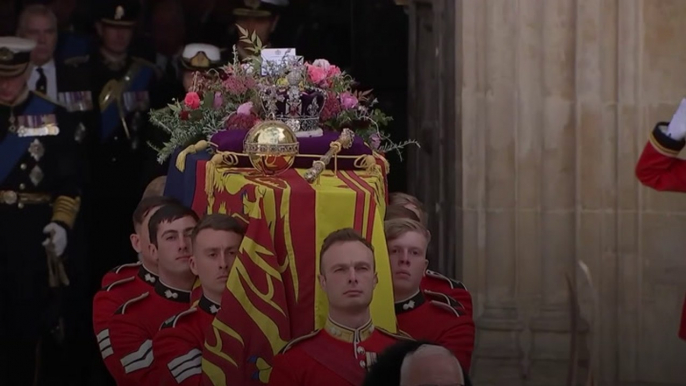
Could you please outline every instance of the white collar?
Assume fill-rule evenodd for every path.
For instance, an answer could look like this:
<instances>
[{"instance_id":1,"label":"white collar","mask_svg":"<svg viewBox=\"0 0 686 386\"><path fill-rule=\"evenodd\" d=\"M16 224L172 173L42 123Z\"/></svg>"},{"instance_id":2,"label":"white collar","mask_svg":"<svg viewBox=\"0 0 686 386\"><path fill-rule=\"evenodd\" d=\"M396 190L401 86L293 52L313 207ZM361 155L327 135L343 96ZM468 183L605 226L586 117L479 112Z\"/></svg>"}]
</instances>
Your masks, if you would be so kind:
<instances>
[{"instance_id":1,"label":"white collar","mask_svg":"<svg viewBox=\"0 0 686 386\"><path fill-rule=\"evenodd\" d=\"M55 64L54 59L51 59L51 60L40 66L34 65L34 69L41 68L45 71L51 71L55 69Z\"/></svg>"}]
</instances>

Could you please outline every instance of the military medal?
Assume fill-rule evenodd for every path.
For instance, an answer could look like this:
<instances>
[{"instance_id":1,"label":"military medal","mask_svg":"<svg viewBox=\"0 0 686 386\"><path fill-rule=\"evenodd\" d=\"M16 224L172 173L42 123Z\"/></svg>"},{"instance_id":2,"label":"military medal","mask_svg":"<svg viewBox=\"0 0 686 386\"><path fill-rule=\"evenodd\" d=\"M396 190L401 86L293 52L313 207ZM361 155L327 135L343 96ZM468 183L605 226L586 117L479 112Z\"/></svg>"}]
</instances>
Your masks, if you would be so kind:
<instances>
[{"instance_id":1,"label":"military medal","mask_svg":"<svg viewBox=\"0 0 686 386\"><path fill-rule=\"evenodd\" d=\"M37 164L31 171L29 174L29 177L32 183L36 186L41 182L44 177L44 175L42 170Z\"/></svg>"},{"instance_id":2,"label":"military medal","mask_svg":"<svg viewBox=\"0 0 686 386\"><path fill-rule=\"evenodd\" d=\"M69 112L89 111L93 108L91 95L91 91L78 91L74 92L63 92L58 94L58 101L66 106Z\"/></svg>"},{"instance_id":3,"label":"military medal","mask_svg":"<svg viewBox=\"0 0 686 386\"><path fill-rule=\"evenodd\" d=\"M43 145L38 139L34 139L34 140L30 145L28 150L30 154L35 161L38 161L42 158L45 153L45 149Z\"/></svg>"},{"instance_id":4,"label":"military medal","mask_svg":"<svg viewBox=\"0 0 686 386\"><path fill-rule=\"evenodd\" d=\"M54 136L59 134L59 128L56 124L56 119L54 115L50 114L51 115L25 116L20 116L17 118L18 130L15 126L15 131L19 137L31 137Z\"/></svg>"}]
</instances>

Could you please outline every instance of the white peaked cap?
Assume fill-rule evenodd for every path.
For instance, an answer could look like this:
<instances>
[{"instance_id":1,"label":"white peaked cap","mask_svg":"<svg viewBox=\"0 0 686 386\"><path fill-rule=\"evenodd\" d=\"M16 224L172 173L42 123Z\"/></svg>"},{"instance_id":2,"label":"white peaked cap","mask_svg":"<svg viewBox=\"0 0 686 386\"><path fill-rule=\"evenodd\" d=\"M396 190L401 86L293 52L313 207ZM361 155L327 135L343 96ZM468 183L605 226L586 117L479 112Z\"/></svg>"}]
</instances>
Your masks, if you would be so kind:
<instances>
[{"instance_id":1,"label":"white peaked cap","mask_svg":"<svg viewBox=\"0 0 686 386\"><path fill-rule=\"evenodd\" d=\"M263 3L272 4L272 5L285 7L289 5L289 0L262 0Z\"/></svg>"},{"instance_id":2,"label":"white peaked cap","mask_svg":"<svg viewBox=\"0 0 686 386\"><path fill-rule=\"evenodd\" d=\"M36 47L36 42L32 40L28 39L21 38L13 36L5 36L0 38L0 48L5 48L14 53L21 53L30 52Z\"/></svg>"},{"instance_id":3,"label":"white peaked cap","mask_svg":"<svg viewBox=\"0 0 686 386\"><path fill-rule=\"evenodd\" d=\"M201 43L193 43L185 46L182 55L183 59L190 60L195 57L198 53L203 52L207 57L210 61L215 62L220 60L221 56L219 48L213 45Z\"/></svg>"}]
</instances>

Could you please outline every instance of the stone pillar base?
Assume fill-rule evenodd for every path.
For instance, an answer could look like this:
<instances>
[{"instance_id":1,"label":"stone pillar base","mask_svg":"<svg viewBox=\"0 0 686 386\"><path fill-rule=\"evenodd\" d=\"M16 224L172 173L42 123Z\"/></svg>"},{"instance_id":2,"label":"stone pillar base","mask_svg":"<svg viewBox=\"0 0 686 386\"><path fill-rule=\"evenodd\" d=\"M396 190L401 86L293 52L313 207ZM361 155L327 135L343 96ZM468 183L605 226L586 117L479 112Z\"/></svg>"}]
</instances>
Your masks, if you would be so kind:
<instances>
[{"instance_id":1,"label":"stone pillar base","mask_svg":"<svg viewBox=\"0 0 686 386\"><path fill-rule=\"evenodd\" d=\"M522 385L523 352L520 343L520 336L524 328L524 323L518 317L516 307L487 307L481 317L476 320L478 349L475 353L471 373L474 383L483 386L494 386L503 385L518 386Z\"/></svg>"},{"instance_id":2,"label":"stone pillar base","mask_svg":"<svg viewBox=\"0 0 686 386\"><path fill-rule=\"evenodd\" d=\"M543 309L540 315L532 320L530 324L532 335L531 351L529 357L530 367L528 372L529 376L525 383L526 386L548 386L567 385L570 366L573 359L571 349L572 338L571 333L572 329L570 313L561 307ZM587 340L589 324L578 316L576 327L577 332L576 345L576 353L575 385L584 386L588 372L589 364L589 354Z\"/></svg>"}]
</instances>

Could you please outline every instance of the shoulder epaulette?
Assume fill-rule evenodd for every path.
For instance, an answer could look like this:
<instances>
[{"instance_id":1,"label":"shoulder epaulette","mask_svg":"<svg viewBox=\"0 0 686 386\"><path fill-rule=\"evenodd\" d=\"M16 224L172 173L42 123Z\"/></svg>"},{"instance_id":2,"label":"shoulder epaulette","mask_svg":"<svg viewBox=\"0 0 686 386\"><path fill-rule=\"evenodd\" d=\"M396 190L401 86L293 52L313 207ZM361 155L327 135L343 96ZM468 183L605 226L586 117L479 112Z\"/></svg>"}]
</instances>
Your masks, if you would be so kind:
<instances>
[{"instance_id":1,"label":"shoulder epaulette","mask_svg":"<svg viewBox=\"0 0 686 386\"><path fill-rule=\"evenodd\" d=\"M68 65L75 66L86 63L90 59L89 55L82 55L84 56L79 56L68 58L63 61L64 64Z\"/></svg>"},{"instance_id":2,"label":"shoulder epaulette","mask_svg":"<svg viewBox=\"0 0 686 386\"><path fill-rule=\"evenodd\" d=\"M47 95L40 92L33 90L35 91L31 91L33 94L53 104L66 109L67 107L59 102L51 98Z\"/></svg>"},{"instance_id":3,"label":"shoulder epaulette","mask_svg":"<svg viewBox=\"0 0 686 386\"><path fill-rule=\"evenodd\" d=\"M299 343L314 337L315 336L322 330L318 329L309 333L294 339L289 342L281 349L279 353L284 353L290 349L295 345Z\"/></svg>"},{"instance_id":4,"label":"shoulder epaulette","mask_svg":"<svg viewBox=\"0 0 686 386\"><path fill-rule=\"evenodd\" d=\"M458 307L464 309L464 307L461 303L451 296L438 292L431 291L427 290L424 290L424 294L432 301L437 301L446 304L451 307L456 308Z\"/></svg>"},{"instance_id":5,"label":"shoulder epaulette","mask_svg":"<svg viewBox=\"0 0 686 386\"><path fill-rule=\"evenodd\" d=\"M461 315L457 308L451 306L445 303L438 301L433 300L429 302L431 303L430 304L454 315L458 317L462 316Z\"/></svg>"},{"instance_id":6,"label":"shoulder epaulette","mask_svg":"<svg viewBox=\"0 0 686 386\"><path fill-rule=\"evenodd\" d=\"M463 283L454 279L452 279L435 271L427 270L426 271L427 276L445 281L446 281L450 284L451 288L457 288L467 290Z\"/></svg>"},{"instance_id":7,"label":"shoulder epaulette","mask_svg":"<svg viewBox=\"0 0 686 386\"><path fill-rule=\"evenodd\" d=\"M142 264L139 260L139 262L123 264L116 267L111 270L111 272L116 273L120 273L123 269L134 268L138 268Z\"/></svg>"},{"instance_id":8,"label":"shoulder epaulette","mask_svg":"<svg viewBox=\"0 0 686 386\"><path fill-rule=\"evenodd\" d=\"M129 306L146 298L149 294L149 292L146 292L142 294L127 301L123 304L116 310L115 314L125 314L126 311Z\"/></svg>"},{"instance_id":9,"label":"shoulder epaulette","mask_svg":"<svg viewBox=\"0 0 686 386\"><path fill-rule=\"evenodd\" d=\"M147 67L149 67L154 70L157 75L161 75L163 73L162 72L158 66L151 62L145 59L138 57L132 56L131 58L133 61L143 65Z\"/></svg>"},{"instance_id":10,"label":"shoulder epaulette","mask_svg":"<svg viewBox=\"0 0 686 386\"><path fill-rule=\"evenodd\" d=\"M397 333L393 333L389 331L379 327L375 327L376 330L385 335L401 340L414 340L410 335L399 329Z\"/></svg>"},{"instance_id":11,"label":"shoulder epaulette","mask_svg":"<svg viewBox=\"0 0 686 386\"><path fill-rule=\"evenodd\" d=\"M189 308L189 309L179 313L171 317L164 321L160 328L160 329L171 328L176 327L177 322L185 316L188 315L195 313L198 309L195 307L194 307Z\"/></svg>"},{"instance_id":12,"label":"shoulder epaulette","mask_svg":"<svg viewBox=\"0 0 686 386\"><path fill-rule=\"evenodd\" d=\"M114 282L107 286L102 288L101 290L105 291L109 291L113 288L120 285L133 281L135 278L136 277L132 276Z\"/></svg>"}]
</instances>

